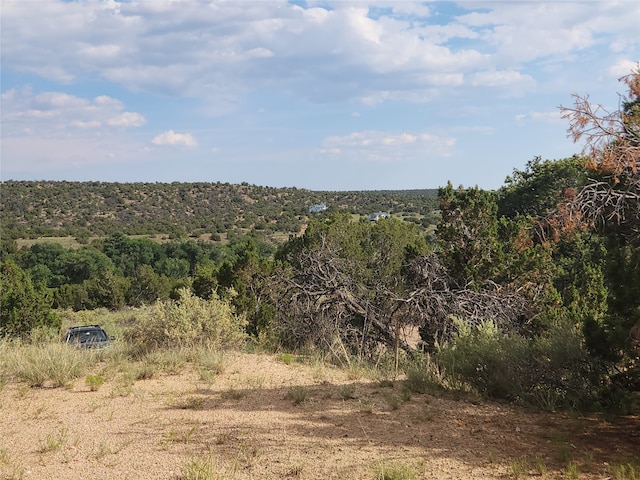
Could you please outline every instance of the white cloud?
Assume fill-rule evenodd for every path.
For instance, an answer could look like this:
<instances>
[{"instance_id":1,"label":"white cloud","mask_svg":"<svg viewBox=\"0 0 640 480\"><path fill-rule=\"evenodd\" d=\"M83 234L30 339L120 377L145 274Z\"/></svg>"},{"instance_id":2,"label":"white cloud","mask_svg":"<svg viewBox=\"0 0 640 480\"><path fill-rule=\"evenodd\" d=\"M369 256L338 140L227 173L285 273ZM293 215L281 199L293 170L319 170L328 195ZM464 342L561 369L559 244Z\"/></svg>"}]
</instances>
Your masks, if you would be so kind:
<instances>
[{"instance_id":1,"label":"white cloud","mask_svg":"<svg viewBox=\"0 0 640 480\"><path fill-rule=\"evenodd\" d=\"M138 127L144 125L146 122L145 118L140 114L135 112L124 112L116 117L111 118L107 122L108 124L113 126L128 127Z\"/></svg>"},{"instance_id":2,"label":"white cloud","mask_svg":"<svg viewBox=\"0 0 640 480\"><path fill-rule=\"evenodd\" d=\"M361 131L342 136L330 136L323 141L321 151L322 155L340 156L349 161L358 162L390 163L395 162L410 162L433 158L446 157L451 155L456 142L454 138L424 132L420 133L410 133L404 132L400 133L379 131Z\"/></svg>"},{"instance_id":3,"label":"white cloud","mask_svg":"<svg viewBox=\"0 0 640 480\"><path fill-rule=\"evenodd\" d=\"M470 2L459 4L471 12L443 23L436 6L419 2L335 2L327 9L322 2L307 2L308 9L282 0L265 2L155 2L151 1L111 2L39 2L39 15L34 16L31 2L7 2L3 7L3 67L29 72L63 83L95 75L131 89L176 96L223 97L232 105L235 97L251 90L276 88L321 102L357 97L421 102L446 89L503 82L520 89L531 87L532 67L538 62L562 64L565 69L581 69L580 54L593 47L612 48L621 59L637 52L637 19L639 7L633 2L590 2L587 9L582 2ZM508 72L513 75L488 78L487 72Z\"/></svg>"},{"instance_id":4,"label":"white cloud","mask_svg":"<svg viewBox=\"0 0 640 480\"><path fill-rule=\"evenodd\" d=\"M609 75L615 78L620 78L631 73L639 68L640 68L640 59L633 61L626 59L618 59L614 64L609 67L608 72Z\"/></svg>"},{"instance_id":5,"label":"white cloud","mask_svg":"<svg viewBox=\"0 0 640 480\"><path fill-rule=\"evenodd\" d=\"M98 164L112 159L130 159L132 154L138 147L135 141L126 135L127 127L136 127L145 123L144 115L136 112L125 112L123 102L108 96L85 98L61 92L44 92L36 94L29 88L8 90L2 94L2 107L0 114L2 125L2 171L46 172L51 169Z\"/></svg>"},{"instance_id":6,"label":"white cloud","mask_svg":"<svg viewBox=\"0 0 640 480\"><path fill-rule=\"evenodd\" d=\"M119 100L104 95L93 98L84 98L61 92L46 92L34 94L30 88L26 88L18 90L13 89L2 94L2 107L3 137L18 136L27 129L34 133L49 137L66 136L70 134L69 127L87 130L94 130L107 128L111 126L118 127L138 127L146 123L145 117L140 113L123 111L125 107Z\"/></svg>"},{"instance_id":7,"label":"white cloud","mask_svg":"<svg viewBox=\"0 0 640 480\"><path fill-rule=\"evenodd\" d=\"M162 146L167 145L174 146L178 146L180 145L188 147L196 147L197 143L196 139L191 134L187 133L177 133L172 130L169 130L160 134L153 138L152 143L156 145Z\"/></svg>"}]
</instances>

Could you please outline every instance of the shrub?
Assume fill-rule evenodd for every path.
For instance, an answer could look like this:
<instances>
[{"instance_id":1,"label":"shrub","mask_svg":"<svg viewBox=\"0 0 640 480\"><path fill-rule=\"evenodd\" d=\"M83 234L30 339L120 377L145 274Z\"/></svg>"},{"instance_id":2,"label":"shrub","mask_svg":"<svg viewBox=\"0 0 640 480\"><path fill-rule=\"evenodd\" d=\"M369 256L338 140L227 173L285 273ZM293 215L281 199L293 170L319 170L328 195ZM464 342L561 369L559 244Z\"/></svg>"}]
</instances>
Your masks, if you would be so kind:
<instances>
[{"instance_id":1,"label":"shrub","mask_svg":"<svg viewBox=\"0 0 640 480\"><path fill-rule=\"evenodd\" d=\"M438 359L451 381L467 383L486 396L523 402L543 409L588 407L594 403L597 386L598 372L583 346L581 336L576 329L566 326L553 327L544 335L529 338L516 334L504 334L491 322L486 322L474 328L458 321L459 330L451 342L439 350Z\"/></svg>"},{"instance_id":2,"label":"shrub","mask_svg":"<svg viewBox=\"0 0 640 480\"><path fill-rule=\"evenodd\" d=\"M409 393L409 398L412 393L420 394L434 393L443 390L443 380L442 375L437 366L432 360L430 356L417 356L409 362L405 368L406 372L406 379L403 390Z\"/></svg>"},{"instance_id":3,"label":"shrub","mask_svg":"<svg viewBox=\"0 0 640 480\"><path fill-rule=\"evenodd\" d=\"M187 289L180 289L178 301L161 301L142 311L137 315L131 327L125 332L125 336L139 352L148 352L159 348L205 346L216 348L225 347L237 347L244 343L246 336L245 328L246 322L242 317L235 314L233 308L229 302L222 300L214 293L210 299L206 300L195 296Z\"/></svg>"},{"instance_id":4,"label":"shrub","mask_svg":"<svg viewBox=\"0 0 640 480\"><path fill-rule=\"evenodd\" d=\"M293 401L294 404L297 405L302 403L307 400L308 394L308 389L303 386L293 386L287 391L286 398Z\"/></svg>"}]
</instances>

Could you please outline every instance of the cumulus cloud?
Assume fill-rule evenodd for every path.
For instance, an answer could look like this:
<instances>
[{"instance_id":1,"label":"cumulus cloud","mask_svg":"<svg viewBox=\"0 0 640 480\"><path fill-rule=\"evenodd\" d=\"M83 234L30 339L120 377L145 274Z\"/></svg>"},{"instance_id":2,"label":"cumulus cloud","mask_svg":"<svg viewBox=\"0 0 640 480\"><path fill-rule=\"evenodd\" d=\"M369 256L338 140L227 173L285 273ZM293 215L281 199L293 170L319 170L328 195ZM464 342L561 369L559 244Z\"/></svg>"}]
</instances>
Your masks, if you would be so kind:
<instances>
[{"instance_id":1,"label":"cumulus cloud","mask_svg":"<svg viewBox=\"0 0 640 480\"><path fill-rule=\"evenodd\" d=\"M195 137L188 133L177 133L172 130L169 130L158 135L152 139L152 143L156 145L163 146L169 145L170 146L176 146L197 147L197 142Z\"/></svg>"},{"instance_id":2,"label":"cumulus cloud","mask_svg":"<svg viewBox=\"0 0 640 480\"><path fill-rule=\"evenodd\" d=\"M361 131L342 136L329 136L322 142L321 155L340 156L346 160L360 162L388 163L412 161L428 158L446 157L451 155L456 142L454 138L423 132L419 133L372 131Z\"/></svg>"},{"instance_id":3,"label":"cumulus cloud","mask_svg":"<svg viewBox=\"0 0 640 480\"><path fill-rule=\"evenodd\" d=\"M531 88L531 64L541 61L579 70L581 52L600 46L613 49L620 58L636 52L638 6L633 2L595 2L586 7L580 2L467 2L459 5L457 15L445 17L439 6L417 2L334 2L329 9L324 2L307 1L305 7L284 1L256 2L63 2L39 2L39 15L34 17L30 2L10 2L3 6L3 66L35 74L64 83L86 76L100 76L130 89L168 95L210 97L222 94L227 100L251 90L276 88L321 102L355 98L400 99L408 101L433 97L433 90L486 84ZM485 72L504 72L498 78Z\"/></svg>"},{"instance_id":4,"label":"cumulus cloud","mask_svg":"<svg viewBox=\"0 0 640 480\"><path fill-rule=\"evenodd\" d=\"M127 112L122 102L110 96L99 96L92 98L85 98L61 92L48 92L34 93L31 88L10 89L2 94L2 107L0 114L2 125L2 167L4 171L46 171L50 169L102 163L114 158L131 158L131 153L139 147L133 139L127 136L126 131L131 127L138 127L146 123L145 116L136 112Z\"/></svg>"},{"instance_id":5,"label":"cumulus cloud","mask_svg":"<svg viewBox=\"0 0 640 480\"><path fill-rule=\"evenodd\" d=\"M107 122L108 124L113 126L128 127L136 127L144 125L146 122L145 118L141 114L134 112L124 112L116 117L110 118Z\"/></svg>"},{"instance_id":6,"label":"cumulus cloud","mask_svg":"<svg viewBox=\"0 0 640 480\"><path fill-rule=\"evenodd\" d=\"M619 78L629 74L633 71L637 70L640 66L640 60L633 61L626 59L618 59L614 64L609 67L608 72L609 75L615 78Z\"/></svg>"},{"instance_id":7,"label":"cumulus cloud","mask_svg":"<svg viewBox=\"0 0 640 480\"><path fill-rule=\"evenodd\" d=\"M97 130L112 127L138 127L146 123L145 117L141 113L124 111L124 106L122 102L109 96L98 96L94 98L85 98L72 95L62 92L44 92L36 94L29 88L24 88L19 90L13 89L2 94L2 105L3 137L10 137L28 131L52 137L69 134L69 129Z\"/></svg>"}]
</instances>

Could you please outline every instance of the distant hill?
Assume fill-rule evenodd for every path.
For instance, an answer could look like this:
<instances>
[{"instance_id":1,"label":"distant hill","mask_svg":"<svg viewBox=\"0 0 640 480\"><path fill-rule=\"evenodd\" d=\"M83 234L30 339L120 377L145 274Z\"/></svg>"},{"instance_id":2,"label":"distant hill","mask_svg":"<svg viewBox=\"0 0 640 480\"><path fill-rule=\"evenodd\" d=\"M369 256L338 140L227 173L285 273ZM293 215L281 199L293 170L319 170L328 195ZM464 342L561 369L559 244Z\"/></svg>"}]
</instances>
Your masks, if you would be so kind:
<instances>
[{"instance_id":1,"label":"distant hill","mask_svg":"<svg viewBox=\"0 0 640 480\"><path fill-rule=\"evenodd\" d=\"M214 240L220 235L231 231L245 233L262 233L266 235L286 235L299 232L309 219L309 206L323 202L328 208L325 212L340 211L362 216L381 211L412 221L425 228L437 222L437 189L388 191L359 191L343 192L313 191L295 188L273 188L246 184L212 183L130 183L43 181L5 181L0 184L0 216L2 235L5 239L34 238L49 236L70 236L83 237L108 235L115 232L122 232L129 235L154 235L163 234L175 237L211 235Z\"/></svg>"}]
</instances>

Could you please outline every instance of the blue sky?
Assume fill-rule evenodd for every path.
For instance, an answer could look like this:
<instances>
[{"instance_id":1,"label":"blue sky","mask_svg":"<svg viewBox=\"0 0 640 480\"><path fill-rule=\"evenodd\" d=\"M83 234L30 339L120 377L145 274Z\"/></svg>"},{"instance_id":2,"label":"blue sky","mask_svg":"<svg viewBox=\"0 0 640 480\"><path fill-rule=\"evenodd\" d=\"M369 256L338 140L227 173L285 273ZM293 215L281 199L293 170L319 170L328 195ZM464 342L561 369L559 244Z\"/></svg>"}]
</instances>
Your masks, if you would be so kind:
<instances>
[{"instance_id":1,"label":"blue sky","mask_svg":"<svg viewBox=\"0 0 640 480\"><path fill-rule=\"evenodd\" d=\"M138 1L78 1L0 0L1 38L1 180L86 180L131 182L216 181L319 190L364 190L434 188L446 184L498 188L514 168L522 169L531 158L560 159L581 151L566 137L567 122L560 118L558 105L572 105L571 93L589 94L592 101L615 111L623 85L617 80L637 66L640 59L640 3L633 1L512 1L420 2L398 1Z\"/></svg>"}]
</instances>

